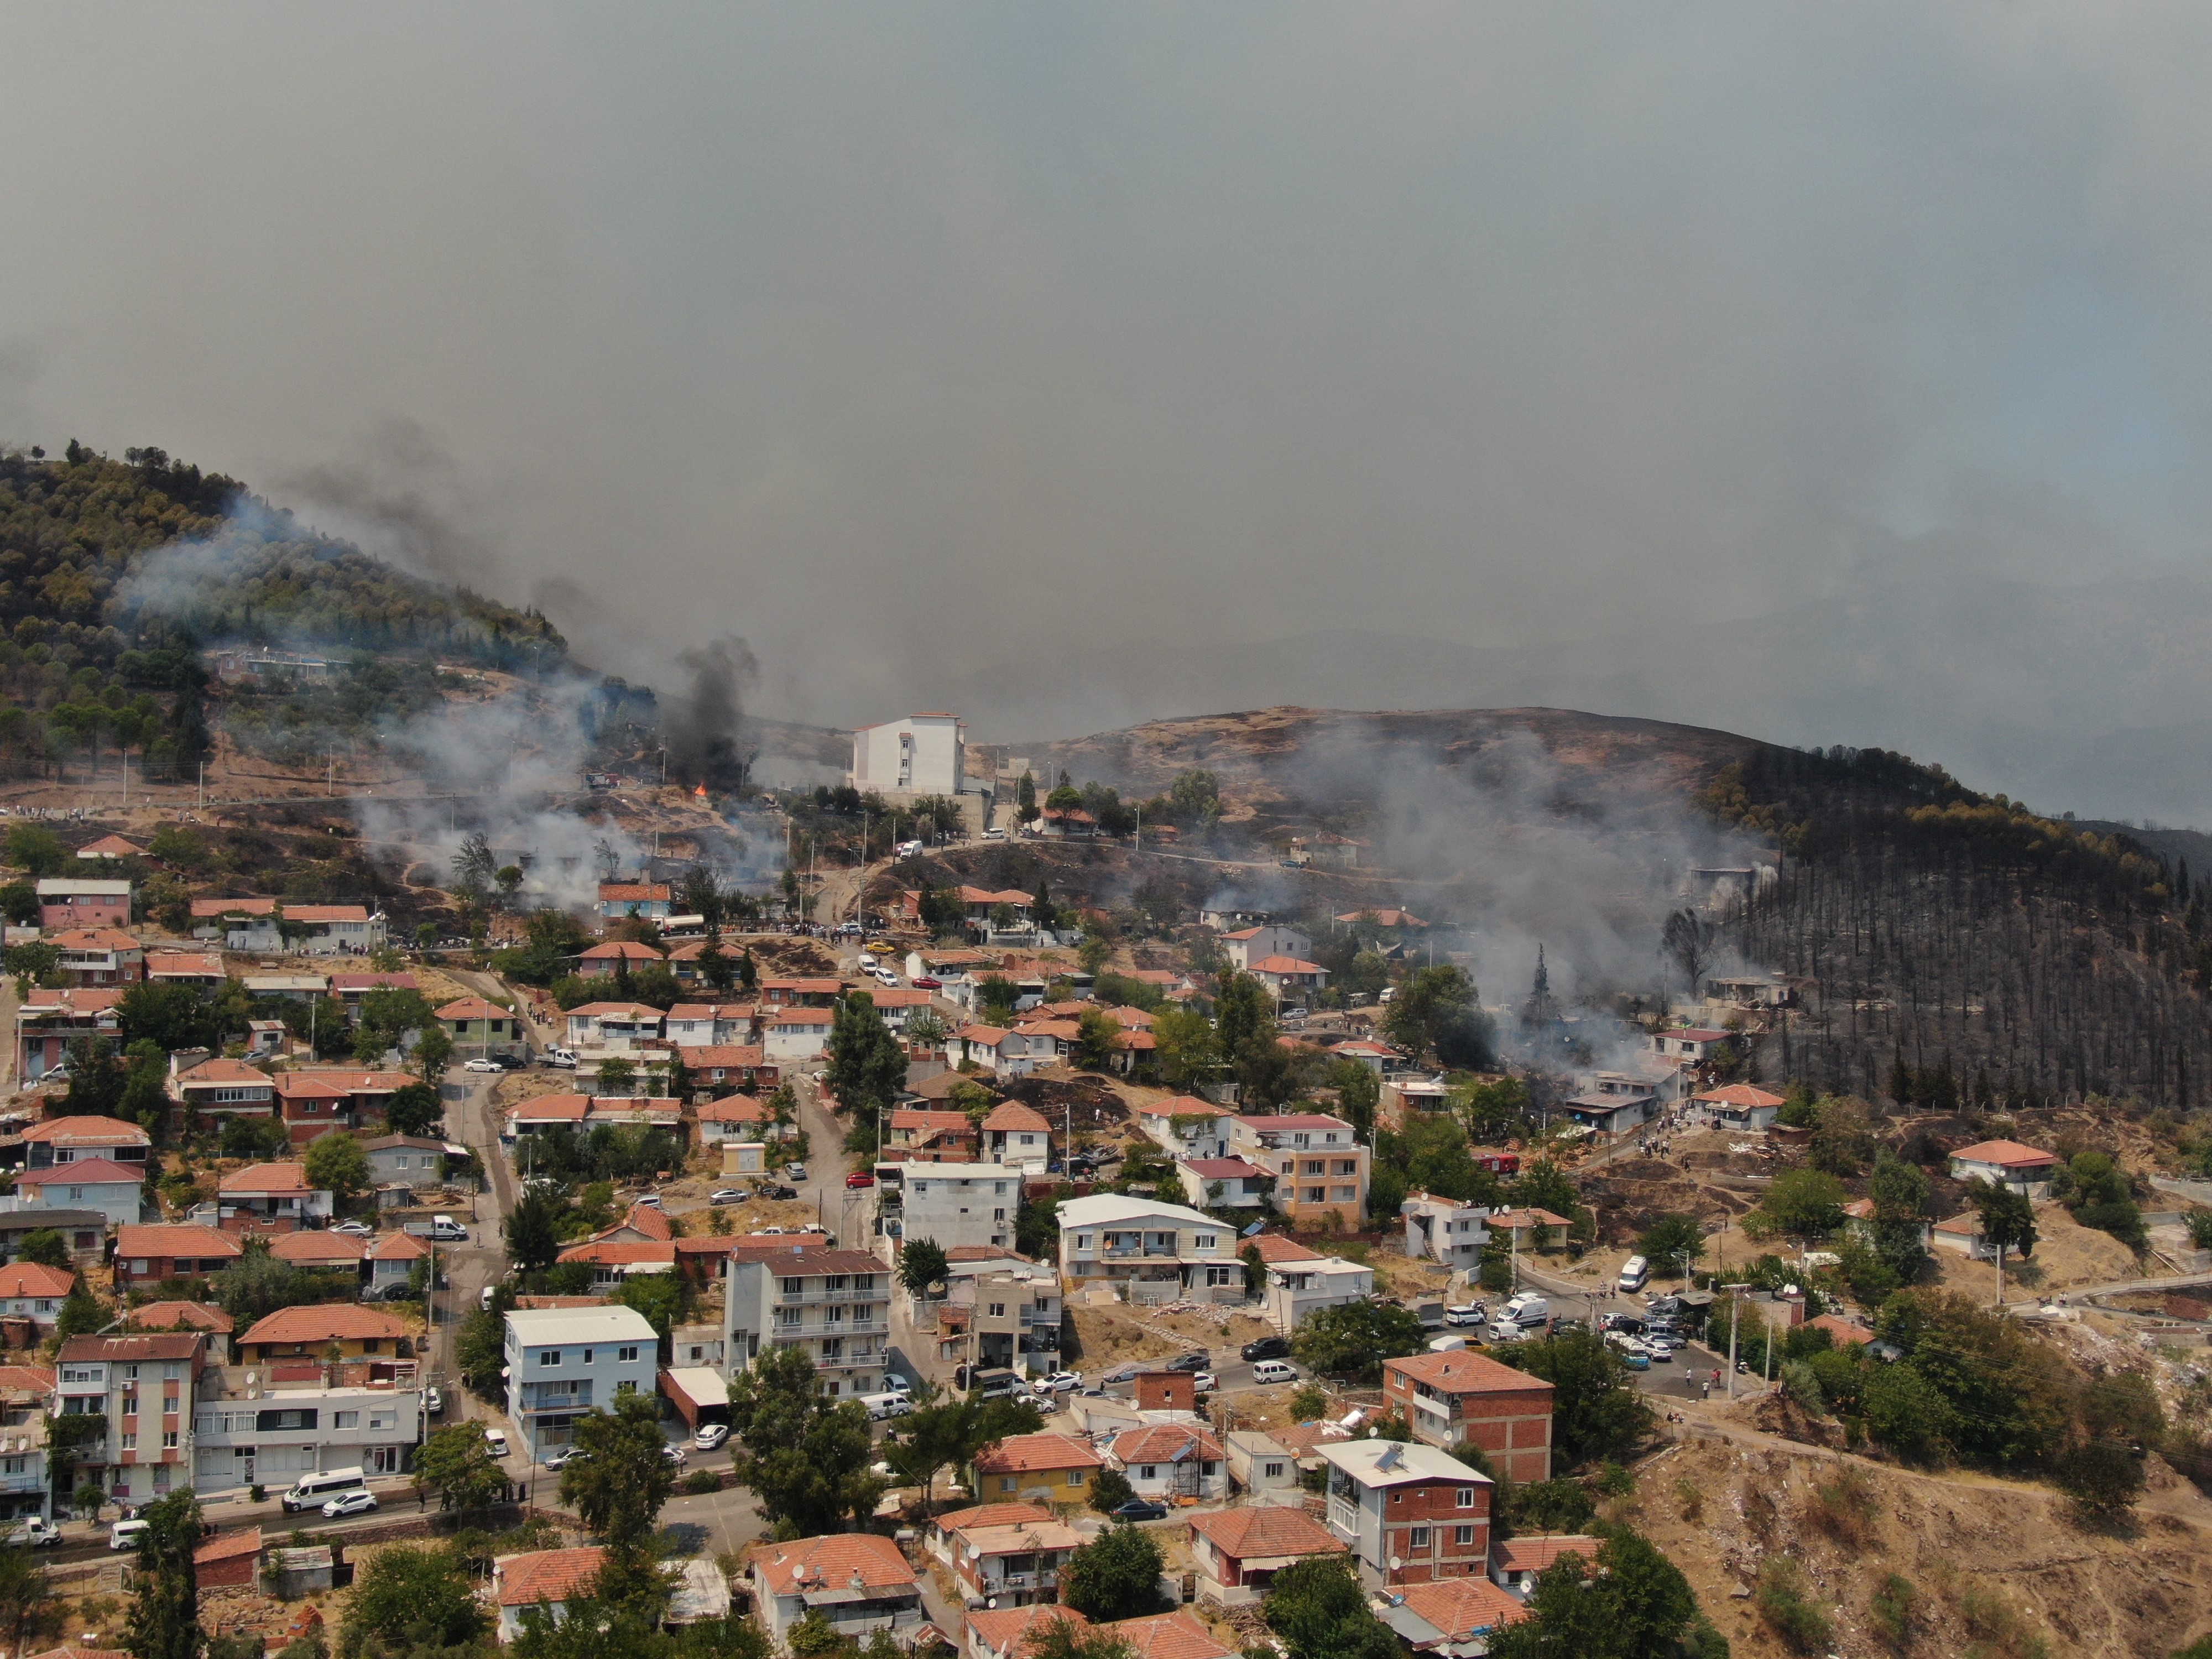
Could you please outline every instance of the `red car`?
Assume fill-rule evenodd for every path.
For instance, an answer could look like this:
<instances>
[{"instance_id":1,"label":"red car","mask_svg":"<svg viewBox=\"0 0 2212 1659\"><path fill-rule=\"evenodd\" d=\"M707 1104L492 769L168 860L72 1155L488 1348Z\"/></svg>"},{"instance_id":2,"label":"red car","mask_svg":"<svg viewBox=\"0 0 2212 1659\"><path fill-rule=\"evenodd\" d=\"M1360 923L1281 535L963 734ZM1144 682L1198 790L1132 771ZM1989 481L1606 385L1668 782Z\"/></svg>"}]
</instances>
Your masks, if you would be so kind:
<instances>
[{"instance_id":1,"label":"red car","mask_svg":"<svg viewBox=\"0 0 2212 1659\"><path fill-rule=\"evenodd\" d=\"M942 989L942 981L936 978L922 976L911 979L910 983L913 988L931 990Z\"/></svg>"},{"instance_id":2,"label":"red car","mask_svg":"<svg viewBox=\"0 0 2212 1659\"><path fill-rule=\"evenodd\" d=\"M861 1171L853 1171L846 1176L845 1185L849 1188L863 1188L872 1187L875 1184L876 1177L871 1173Z\"/></svg>"}]
</instances>

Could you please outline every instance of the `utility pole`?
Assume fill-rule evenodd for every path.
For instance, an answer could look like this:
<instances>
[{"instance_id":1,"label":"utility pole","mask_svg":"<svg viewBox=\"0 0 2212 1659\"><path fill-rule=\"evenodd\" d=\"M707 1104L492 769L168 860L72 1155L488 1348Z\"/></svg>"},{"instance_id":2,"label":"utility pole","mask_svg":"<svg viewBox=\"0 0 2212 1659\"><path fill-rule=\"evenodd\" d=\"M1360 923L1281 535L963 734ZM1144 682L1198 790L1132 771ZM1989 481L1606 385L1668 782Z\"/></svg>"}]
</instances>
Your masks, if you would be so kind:
<instances>
[{"instance_id":1,"label":"utility pole","mask_svg":"<svg viewBox=\"0 0 2212 1659\"><path fill-rule=\"evenodd\" d=\"M1732 1295L1732 1307L1727 1377L1727 1397L1732 1401L1735 1395L1735 1380L1741 1307L1741 1291L1749 1286L1742 1283L1722 1287Z\"/></svg>"},{"instance_id":2,"label":"utility pole","mask_svg":"<svg viewBox=\"0 0 2212 1659\"><path fill-rule=\"evenodd\" d=\"M203 812L205 808L205 765L204 758L198 764L198 809Z\"/></svg>"}]
</instances>

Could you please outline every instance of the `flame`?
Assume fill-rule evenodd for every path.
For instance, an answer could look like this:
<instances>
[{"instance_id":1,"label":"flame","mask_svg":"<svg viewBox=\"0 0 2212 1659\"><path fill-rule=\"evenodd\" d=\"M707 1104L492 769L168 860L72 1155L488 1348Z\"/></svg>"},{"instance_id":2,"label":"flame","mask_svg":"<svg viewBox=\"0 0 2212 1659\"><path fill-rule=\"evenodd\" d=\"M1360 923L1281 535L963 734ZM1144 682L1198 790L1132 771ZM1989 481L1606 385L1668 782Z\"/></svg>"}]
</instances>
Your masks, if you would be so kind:
<instances>
[{"instance_id":1,"label":"flame","mask_svg":"<svg viewBox=\"0 0 2212 1659\"><path fill-rule=\"evenodd\" d=\"M704 802L708 797L708 792L702 782L695 787L693 793L695 798Z\"/></svg>"}]
</instances>

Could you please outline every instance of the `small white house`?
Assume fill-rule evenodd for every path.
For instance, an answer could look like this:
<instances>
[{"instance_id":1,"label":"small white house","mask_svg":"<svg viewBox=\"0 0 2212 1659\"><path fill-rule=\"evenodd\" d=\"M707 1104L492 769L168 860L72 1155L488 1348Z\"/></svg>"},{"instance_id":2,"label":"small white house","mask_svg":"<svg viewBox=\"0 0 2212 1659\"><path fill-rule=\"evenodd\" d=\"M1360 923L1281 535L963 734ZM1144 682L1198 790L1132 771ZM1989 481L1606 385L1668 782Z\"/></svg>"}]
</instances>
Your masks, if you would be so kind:
<instances>
[{"instance_id":1,"label":"small white house","mask_svg":"<svg viewBox=\"0 0 2212 1659\"><path fill-rule=\"evenodd\" d=\"M804 1006L781 1006L763 1013L762 1045L763 1059L775 1063L817 1059L825 1052L834 1018L834 1010Z\"/></svg>"},{"instance_id":2,"label":"small white house","mask_svg":"<svg viewBox=\"0 0 2212 1659\"><path fill-rule=\"evenodd\" d=\"M1416 1261L1427 1256L1457 1272L1478 1270L1481 1252L1491 1237L1484 1224L1491 1212L1488 1207L1443 1198L1415 1190L1401 1204L1401 1212L1405 1225L1405 1252Z\"/></svg>"},{"instance_id":3,"label":"small white house","mask_svg":"<svg viewBox=\"0 0 2212 1659\"><path fill-rule=\"evenodd\" d=\"M1227 1455L1209 1430L1194 1425L1151 1424L1125 1431L1115 1437L1109 1450L1111 1464L1123 1473L1133 1492L1145 1498L1195 1497L1204 1500L1219 1500L1228 1494Z\"/></svg>"},{"instance_id":4,"label":"small white house","mask_svg":"<svg viewBox=\"0 0 2212 1659\"><path fill-rule=\"evenodd\" d=\"M112 1226L139 1222L147 1165L125 1165L103 1158L85 1158L40 1170L25 1170L16 1175L21 1208L45 1207L99 1212Z\"/></svg>"},{"instance_id":5,"label":"small white house","mask_svg":"<svg viewBox=\"0 0 2212 1659\"><path fill-rule=\"evenodd\" d=\"M543 1605L556 1623L565 1616L566 1602L589 1594L604 1560L605 1551L597 1546L510 1555L495 1559L491 1587L499 1608L497 1638L501 1646L511 1644L523 1633L523 1617L531 1608Z\"/></svg>"},{"instance_id":6,"label":"small white house","mask_svg":"<svg viewBox=\"0 0 2212 1659\"><path fill-rule=\"evenodd\" d=\"M2033 1200L2048 1196L2057 1155L2007 1139L1977 1143L1952 1152L1948 1162L1952 1179L1963 1182L1978 1179L2013 1189Z\"/></svg>"}]
</instances>

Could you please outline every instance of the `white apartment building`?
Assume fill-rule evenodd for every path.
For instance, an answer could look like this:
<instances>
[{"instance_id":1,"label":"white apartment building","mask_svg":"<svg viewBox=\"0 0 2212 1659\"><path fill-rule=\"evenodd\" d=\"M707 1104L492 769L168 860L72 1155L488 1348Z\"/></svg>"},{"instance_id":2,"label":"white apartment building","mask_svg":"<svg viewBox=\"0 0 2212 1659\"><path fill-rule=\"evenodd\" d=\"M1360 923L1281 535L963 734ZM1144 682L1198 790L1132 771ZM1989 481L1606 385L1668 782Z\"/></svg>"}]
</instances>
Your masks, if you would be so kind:
<instances>
[{"instance_id":1,"label":"white apartment building","mask_svg":"<svg viewBox=\"0 0 2212 1659\"><path fill-rule=\"evenodd\" d=\"M904 1240L931 1239L947 1250L960 1245L1009 1249L1013 1243L1015 1217L1021 1198L1021 1171L1000 1164L911 1163L905 1167L899 1213Z\"/></svg>"},{"instance_id":2,"label":"white apartment building","mask_svg":"<svg viewBox=\"0 0 2212 1659\"><path fill-rule=\"evenodd\" d=\"M505 1315L505 1355L507 1369L507 1413L520 1436L525 1457L535 1462L549 1449L571 1443L576 1418L598 1409L612 1410L615 1401L629 1393L653 1394L658 1375L658 1339L645 1316L626 1307L514 1310Z\"/></svg>"},{"instance_id":3,"label":"white apartment building","mask_svg":"<svg viewBox=\"0 0 2212 1659\"><path fill-rule=\"evenodd\" d=\"M204 1338L196 1334L175 1333L114 1337L80 1336L69 1339L59 1350L56 1389L61 1416L94 1415L104 1419L104 1431L78 1450L78 1481L100 1483L118 1503L141 1503L192 1484L195 1390L205 1353Z\"/></svg>"},{"instance_id":4,"label":"white apartment building","mask_svg":"<svg viewBox=\"0 0 2212 1659\"><path fill-rule=\"evenodd\" d=\"M1313 947L1310 936L1301 929L1285 924L1265 923L1240 928L1220 935L1219 945L1224 953L1237 969L1249 971L1257 963L1275 956L1303 960L1310 956Z\"/></svg>"},{"instance_id":5,"label":"white apartment building","mask_svg":"<svg viewBox=\"0 0 2212 1659\"><path fill-rule=\"evenodd\" d=\"M1412 1260L1433 1259L1455 1271L1478 1271L1481 1252L1491 1237L1483 1224L1490 1213L1489 1208L1414 1191L1401 1203L1401 1212L1405 1226L1405 1252Z\"/></svg>"},{"instance_id":6,"label":"white apartment building","mask_svg":"<svg viewBox=\"0 0 2212 1659\"><path fill-rule=\"evenodd\" d=\"M811 1248L800 1243L788 1253L731 1261L724 1304L724 1352L732 1374L749 1370L763 1346L803 1348L813 1360L821 1391L836 1398L878 1392L887 1360L891 1275L881 1261L858 1251Z\"/></svg>"},{"instance_id":7,"label":"white apartment building","mask_svg":"<svg viewBox=\"0 0 2212 1659\"><path fill-rule=\"evenodd\" d=\"M1211 1160L1229 1157L1230 1127L1235 1115L1225 1108L1196 1097L1179 1096L1140 1103L1134 1109L1139 1129L1177 1161Z\"/></svg>"},{"instance_id":8,"label":"white apartment building","mask_svg":"<svg viewBox=\"0 0 2212 1659\"><path fill-rule=\"evenodd\" d=\"M1244 1273L1237 1255L1235 1230L1194 1210L1152 1200L1111 1194L1094 1194L1064 1201L1058 1208L1060 1275L1064 1282L1104 1279L1117 1285L1132 1303L1156 1304L1185 1298L1218 1302L1242 1301Z\"/></svg>"},{"instance_id":9,"label":"white apartment building","mask_svg":"<svg viewBox=\"0 0 2212 1659\"><path fill-rule=\"evenodd\" d=\"M265 1383L261 1370L210 1370L203 1374L204 1387L194 1413L195 1452L191 1485L203 1494L265 1486L288 1486L303 1474L359 1466L371 1478L398 1476L409 1468L422 1433L421 1392L416 1386L330 1386L321 1380L301 1386ZM205 1387L219 1381L219 1395Z\"/></svg>"},{"instance_id":10,"label":"white apartment building","mask_svg":"<svg viewBox=\"0 0 2212 1659\"><path fill-rule=\"evenodd\" d=\"M921 712L899 720L854 731L852 786L863 792L873 790L887 796L958 795L965 789L964 722L952 714Z\"/></svg>"},{"instance_id":11,"label":"white apartment building","mask_svg":"<svg viewBox=\"0 0 2212 1659\"><path fill-rule=\"evenodd\" d=\"M31 1366L0 1365L0 1522L33 1516L52 1520L51 1483L47 1455L47 1411L52 1401L52 1386L44 1372Z\"/></svg>"}]
</instances>

